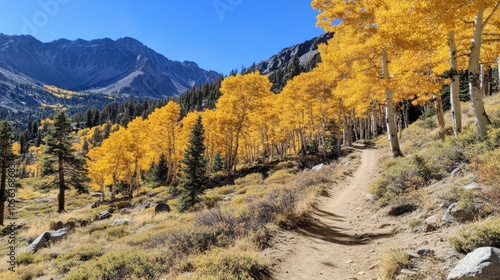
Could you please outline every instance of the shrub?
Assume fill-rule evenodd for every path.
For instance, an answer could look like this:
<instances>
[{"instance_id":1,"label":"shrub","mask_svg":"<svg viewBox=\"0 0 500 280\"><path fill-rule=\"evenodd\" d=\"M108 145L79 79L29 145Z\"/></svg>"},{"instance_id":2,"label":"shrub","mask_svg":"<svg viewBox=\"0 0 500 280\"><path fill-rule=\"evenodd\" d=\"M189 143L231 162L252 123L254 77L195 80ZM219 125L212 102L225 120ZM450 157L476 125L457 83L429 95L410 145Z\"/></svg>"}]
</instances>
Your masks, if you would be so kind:
<instances>
[{"instance_id":1,"label":"shrub","mask_svg":"<svg viewBox=\"0 0 500 280\"><path fill-rule=\"evenodd\" d=\"M209 251L205 254L192 257L190 261L195 271L195 279L225 279L229 280L234 279L262 279L269 275L269 264L265 261L259 258L256 253L246 252L237 252L219 248L216 248Z\"/></svg>"},{"instance_id":2,"label":"shrub","mask_svg":"<svg viewBox=\"0 0 500 280\"><path fill-rule=\"evenodd\" d=\"M500 218L496 218L496 219L484 221L485 222L471 224L459 230L454 234L450 238L450 242L453 247L458 251L462 253L467 253L472 251L480 247L500 247Z\"/></svg>"},{"instance_id":3,"label":"shrub","mask_svg":"<svg viewBox=\"0 0 500 280\"><path fill-rule=\"evenodd\" d=\"M153 279L158 272L162 270L160 261L146 255L146 253L126 251L112 251L96 259L93 259L86 263L69 272L65 279L72 280L84 280L117 279Z\"/></svg>"},{"instance_id":4,"label":"shrub","mask_svg":"<svg viewBox=\"0 0 500 280\"><path fill-rule=\"evenodd\" d=\"M260 173L251 173L251 174L244 176L246 177L236 179L234 180L235 184L240 185L254 185L261 184L262 182L262 174Z\"/></svg>"},{"instance_id":5,"label":"shrub","mask_svg":"<svg viewBox=\"0 0 500 280\"><path fill-rule=\"evenodd\" d=\"M27 265L31 264L35 262L35 256L33 252L25 252L23 253L22 253L17 256L16 257L16 261L18 265Z\"/></svg>"}]
</instances>

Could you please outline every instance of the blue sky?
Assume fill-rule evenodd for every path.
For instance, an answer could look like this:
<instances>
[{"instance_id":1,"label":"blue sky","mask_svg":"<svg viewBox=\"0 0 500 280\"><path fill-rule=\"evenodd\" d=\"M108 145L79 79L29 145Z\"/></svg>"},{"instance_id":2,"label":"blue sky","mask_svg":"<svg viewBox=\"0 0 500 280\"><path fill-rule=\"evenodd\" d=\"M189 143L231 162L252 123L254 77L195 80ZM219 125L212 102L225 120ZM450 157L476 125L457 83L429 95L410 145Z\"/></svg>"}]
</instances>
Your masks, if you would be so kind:
<instances>
[{"instance_id":1,"label":"blue sky","mask_svg":"<svg viewBox=\"0 0 500 280\"><path fill-rule=\"evenodd\" d=\"M189 60L197 62L202 68L209 69L228 74L231 69L237 69L268 58L284 48L310 39L323 33L323 30L315 26L317 12L311 8L310 0L153 0L146 1L132 0L111 1L99 0L0 0L0 33L9 34L30 34L43 42L48 42L60 38L75 39L80 38L88 40L107 37L113 39L126 36L136 38L149 47L173 60Z\"/></svg>"}]
</instances>

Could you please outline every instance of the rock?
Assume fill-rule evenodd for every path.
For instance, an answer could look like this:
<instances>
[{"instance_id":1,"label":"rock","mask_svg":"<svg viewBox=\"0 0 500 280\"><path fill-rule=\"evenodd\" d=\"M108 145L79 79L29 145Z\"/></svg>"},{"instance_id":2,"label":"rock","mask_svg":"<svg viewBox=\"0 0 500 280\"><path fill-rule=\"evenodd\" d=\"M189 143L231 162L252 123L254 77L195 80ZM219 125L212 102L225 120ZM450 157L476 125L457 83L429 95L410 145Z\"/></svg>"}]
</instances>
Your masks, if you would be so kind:
<instances>
[{"instance_id":1,"label":"rock","mask_svg":"<svg viewBox=\"0 0 500 280\"><path fill-rule=\"evenodd\" d=\"M327 166L325 165L321 163L321 164L315 166L310 170L321 170L325 168Z\"/></svg>"},{"instance_id":2,"label":"rock","mask_svg":"<svg viewBox=\"0 0 500 280\"><path fill-rule=\"evenodd\" d=\"M100 192L90 192L90 193L89 195L96 198L100 198L102 197L102 193Z\"/></svg>"},{"instance_id":3,"label":"rock","mask_svg":"<svg viewBox=\"0 0 500 280\"><path fill-rule=\"evenodd\" d=\"M423 232L431 232L437 230L439 227L439 223L438 216L434 215L430 217L428 217L424 222Z\"/></svg>"},{"instance_id":4,"label":"rock","mask_svg":"<svg viewBox=\"0 0 500 280\"><path fill-rule=\"evenodd\" d=\"M127 224L133 221L129 219L124 218L126 219L115 219L113 223L110 225L115 226L120 225Z\"/></svg>"},{"instance_id":5,"label":"rock","mask_svg":"<svg viewBox=\"0 0 500 280\"><path fill-rule=\"evenodd\" d=\"M69 221L62 226L67 229L68 233L69 232L73 231L76 227L76 222L73 221Z\"/></svg>"},{"instance_id":6,"label":"rock","mask_svg":"<svg viewBox=\"0 0 500 280\"><path fill-rule=\"evenodd\" d=\"M477 190L486 190L489 188L486 186L482 185L475 182L473 182L467 185L462 187L464 190L468 190L472 191Z\"/></svg>"},{"instance_id":7,"label":"rock","mask_svg":"<svg viewBox=\"0 0 500 280\"><path fill-rule=\"evenodd\" d=\"M129 209L125 208L122 209L118 212L123 215L130 214L131 213Z\"/></svg>"},{"instance_id":8,"label":"rock","mask_svg":"<svg viewBox=\"0 0 500 280\"><path fill-rule=\"evenodd\" d=\"M104 210L106 211L101 212L97 215L96 216L96 220L103 220L111 217L112 215L108 210Z\"/></svg>"},{"instance_id":9,"label":"rock","mask_svg":"<svg viewBox=\"0 0 500 280\"><path fill-rule=\"evenodd\" d=\"M462 169L462 167L460 166L456 168L451 172L451 178L454 178Z\"/></svg>"},{"instance_id":10,"label":"rock","mask_svg":"<svg viewBox=\"0 0 500 280\"><path fill-rule=\"evenodd\" d=\"M400 216L404 214L410 213L414 211L418 208L416 205L410 204L404 204L400 205L394 206L389 210L388 215L393 216Z\"/></svg>"},{"instance_id":11,"label":"rock","mask_svg":"<svg viewBox=\"0 0 500 280\"><path fill-rule=\"evenodd\" d=\"M89 223L89 221L85 220L81 220L80 223L80 227L86 227Z\"/></svg>"},{"instance_id":12,"label":"rock","mask_svg":"<svg viewBox=\"0 0 500 280\"><path fill-rule=\"evenodd\" d=\"M458 263L456 267L451 270L447 278L449 280L487 280L492 280L499 279L500 271L500 249L491 247L482 247L468 254Z\"/></svg>"},{"instance_id":13,"label":"rock","mask_svg":"<svg viewBox=\"0 0 500 280\"><path fill-rule=\"evenodd\" d=\"M143 208L146 209L150 208L151 207L151 203L149 202L144 202L142 205Z\"/></svg>"},{"instance_id":14,"label":"rock","mask_svg":"<svg viewBox=\"0 0 500 280\"><path fill-rule=\"evenodd\" d=\"M427 257L430 256L434 256L435 252L434 250L427 248L421 248L417 249L416 253L421 256Z\"/></svg>"},{"instance_id":15,"label":"rock","mask_svg":"<svg viewBox=\"0 0 500 280\"><path fill-rule=\"evenodd\" d=\"M59 221L54 224L53 225L53 230L57 230L56 231L64 227L64 225L62 221Z\"/></svg>"},{"instance_id":16,"label":"rock","mask_svg":"<svg viewBox=\"0 0 500 280\"><path fill-rule=\"evenodd\" d=\"M378 198L378 197L372 194L367 194L366 196L365 194L364 200L368 202L372 201L376 201Z\"/></svg>"},{"instance_id":17,"label":"rock","mask_svg":"<svg viewBox=\"0 0 500 280\"><path fill-rule=\"evenodd\" d=\"M444 221L448 223L459 222L465 222L470 220L473 219L472 210L468 209L463 209L458 206L458 203L452 203L448 208L442 218L442 221Z\"/></svg>"},{"instance_id":18,"label":"rock","mask_svg":"<svg viewBox=\"0 0 500 280\"><path fill-rule=\"evenodd\" d=\"M27 247L26 251L29 252L36 252L38 249L43 248L47 246L49 242L52 242L57 241L65 237L68 233L65 228L61 228L61 229L54 231L47 231L41 234Z\"/></svg>"},{"instance_id":19,"label":"rock","mask_svg":"<svg viewBox=\"0 0 500 280\"><path fill-rule=\"evenodd\" d=\"M225 202L230 201L232 200L231 196L225 196L223 199L223 201L227 201Z\"/></svg>"},{"instance_id":20,"label":"rock","mask_svg":"<svg viewBox=\"0 0 500 280\"><path fill-rule=\"evenodd\" d=\"M92 209L100 206L100 202L99 201L95 201L97 202L94 202L91 206Z\"/></svg>"},{"instance_id":21,"label":"rock","mask_svg":"<svg viewBox=\"0 0 500 280\"><path fill-rule=\"evenodd\" d=\"M166 212L170 212L171 210L168 204L163 202L159 203L155 206L155 213Z\"/></svg>"}]
</instances>

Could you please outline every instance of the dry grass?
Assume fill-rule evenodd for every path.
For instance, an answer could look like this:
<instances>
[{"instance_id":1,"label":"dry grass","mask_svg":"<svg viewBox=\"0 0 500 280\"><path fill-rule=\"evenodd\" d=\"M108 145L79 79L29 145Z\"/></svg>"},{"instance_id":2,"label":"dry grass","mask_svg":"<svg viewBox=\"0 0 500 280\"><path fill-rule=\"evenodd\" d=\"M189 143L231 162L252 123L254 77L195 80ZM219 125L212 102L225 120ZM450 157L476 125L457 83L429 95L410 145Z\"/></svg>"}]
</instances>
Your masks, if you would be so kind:
<instances>
[{"instance_id":1,"label":"dry grass","mask_svg":"<svg viewBox=\"0 0 500 280\"><path fill-rule=\"evenodd\" d=\"M397 273L403 268L407 268L410 262L408 253L403 249L396 248L398 249L391 249L385 252L381 259L379 264L381 271L382 279L387 280L392 280Z\"/></svg>"}]
</instances>

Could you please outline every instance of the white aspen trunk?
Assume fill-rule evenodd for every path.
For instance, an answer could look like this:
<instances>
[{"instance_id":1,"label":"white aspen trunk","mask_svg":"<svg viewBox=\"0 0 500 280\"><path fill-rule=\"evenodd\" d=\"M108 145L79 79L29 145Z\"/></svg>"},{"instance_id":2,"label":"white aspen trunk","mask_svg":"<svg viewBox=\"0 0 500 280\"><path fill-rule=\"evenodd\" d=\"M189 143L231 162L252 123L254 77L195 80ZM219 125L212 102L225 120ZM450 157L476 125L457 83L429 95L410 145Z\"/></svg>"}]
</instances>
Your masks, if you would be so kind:
<instances>
[{"instance_id":1,"label":"white aspen trunk","mask_svg":"<svg viewBox=\"0 0 500 280\"><path fill-rule=\"evenodd\" d=\"M460 101L459 94L459 86L458 63L456 56L457 52L455 40L455 35L453 31L448 34L448 41L450 61L451 82L450 83L450 97L452 116L453 130L455 135L457 135L461 132L462 128L462 114Z\"/></svg>"},{"instance_id":2,"label":"white aspen trunk","mask_svg":"<svg viewBox=\"0 0 500 280\"><path fill-rule=\"evenodd\" d=\"M481 92L480 79L480 68L479 64L480 56L480 51L482 43L483 20L485 8L478 11L474 20L474 34L472 42L471 51L469 58L469 89L473 111L476 125L480 135L481 139L484 139L486 135L486 127L491 123L485 110L483 98L484 94Z\"/></svg>"},{"instance_id":3,"label":"white aspen trunk","mask_svg":"<svg viewBox=\"0 0 500 280\"><path fill-rule=\"evenodd\" d=\"M393 97L393 93L391 89L387 87L385 90L385 116L387 131L393 158L404 156L400 148L396 125L394 115L394 107L392 97ZM382 52L382 58L381 56L382 66L383 78L387 80L389 79L389 72L387 51L384 49Z\"/></svg>"}]
</instances>

